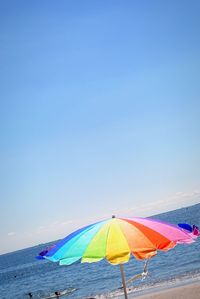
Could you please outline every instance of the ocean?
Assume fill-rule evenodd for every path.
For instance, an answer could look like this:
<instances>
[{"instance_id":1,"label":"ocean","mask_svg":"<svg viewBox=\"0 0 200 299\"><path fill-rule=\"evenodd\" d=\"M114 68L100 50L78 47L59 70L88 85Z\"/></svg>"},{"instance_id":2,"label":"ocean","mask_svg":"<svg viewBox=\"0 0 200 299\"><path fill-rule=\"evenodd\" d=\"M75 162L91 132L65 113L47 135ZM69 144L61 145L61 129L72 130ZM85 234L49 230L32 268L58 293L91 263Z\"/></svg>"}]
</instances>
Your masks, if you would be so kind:
<instances>
[{"instance_id":1,"label":"ocean","mask_svg":"<svg viewBox=\"0 0 200 299\"><path fill-rule=\"evenodd\" d=\"M55 291L59 291L66 294L59 298L66 298L70 299L75 298L79 299L92 297L99 298L108 298L119 297L123 292L121 288L121 279L119 266L112 266L106 261L90 264L84 264L78 263L68 266L63 266L44 260L38 260L34 257L46 247L51 244L44 244L6 254L0 256L0 299L17 299L30 298L28 294L31 291L33 298L53 298ZM139 279L133 282L129 286L129 292L147 291L156 286L169 286L181 282L186 283L192 280L200 280L200 237L195 243L188 245L179 245L167 252L159 252L155 257L150 260L148 269L149 275L143 280ZM186 222L191 224L195 224L200 227L200 204L153 216L155 218L176 224L180 222ZM124 265L126 277L128 279L143 271L144 262L131 258L130 262Z\"/></svg>"}]
</instances>

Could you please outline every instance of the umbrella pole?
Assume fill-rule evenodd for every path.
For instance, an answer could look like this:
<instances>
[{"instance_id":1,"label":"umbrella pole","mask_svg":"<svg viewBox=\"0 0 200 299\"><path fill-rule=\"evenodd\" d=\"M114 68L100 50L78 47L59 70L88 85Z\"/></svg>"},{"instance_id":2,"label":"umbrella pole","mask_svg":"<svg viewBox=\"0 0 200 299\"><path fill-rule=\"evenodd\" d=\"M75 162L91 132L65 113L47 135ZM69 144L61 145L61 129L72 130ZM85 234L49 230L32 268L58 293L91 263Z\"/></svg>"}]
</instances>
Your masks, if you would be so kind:
<instances>
[{"instance_id":1,"label":"umbrella pole","mask_svg":"<svg viewBox=\"0 0 200 299\"><path fill-rule=\"evenodd\" d=\"M125 278L124 273L124 269L123 264L120 264L120 269L122 280L123 287L124 291L124 295L125 299L128 299L127 291L126 286Z\"/></svg>"}]
</instances>

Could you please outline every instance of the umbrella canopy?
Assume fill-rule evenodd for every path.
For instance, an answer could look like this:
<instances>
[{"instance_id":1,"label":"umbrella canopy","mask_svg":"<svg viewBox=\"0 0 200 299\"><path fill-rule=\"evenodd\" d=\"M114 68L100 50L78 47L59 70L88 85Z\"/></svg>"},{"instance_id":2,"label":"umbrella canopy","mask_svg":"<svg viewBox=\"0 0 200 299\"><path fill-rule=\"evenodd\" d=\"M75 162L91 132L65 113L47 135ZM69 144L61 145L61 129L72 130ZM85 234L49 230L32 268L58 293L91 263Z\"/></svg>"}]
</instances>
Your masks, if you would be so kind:
<instances>
[{"instance_id":1,"label":"umbrella canopy","mask_svg":"<svg viewBox=\"0 0 200 299\"><path fill-rule=\"evenodd\" d=\"M157 254L157 250L166 251L174 247L179 243L192 243L194 240L193 236L183 229L176 226L149 218L115 218L115 215L110 219L95 223L82 228L72 233L56 244L51 249L44 253L42 251L42 257L43 257L54 262L59 262L60 265L69 265L79 260L82 262L97 262L105 258L110 264L120 264L120 268L125 298L128 299L123 267L122 264L128 262L132 254L137 259L148 259Z\"/></svg>"},{"instance_id":2,"label":"umbrella canopy","mask_svg":"<svg viewBox=\"0 0 200 299\"><path fill-rule=\"evenodd\" d=\"M192 236L178 227L173 225L148 218L134 218L130 219L126 218L114 218L103 221L87 226L76 231L69 235L61 241L57 243L54 247L45 254L44 257L54 262L58 262L62 265L69 265L81 259L81 262L97 262L105 258L110 264L121 264L129 261L131 255L138 259L147 259L153 256L157 253L157 250L166 251L172 248L179 243L189 243L193 242Z\"/></svg>"}]
</instances>

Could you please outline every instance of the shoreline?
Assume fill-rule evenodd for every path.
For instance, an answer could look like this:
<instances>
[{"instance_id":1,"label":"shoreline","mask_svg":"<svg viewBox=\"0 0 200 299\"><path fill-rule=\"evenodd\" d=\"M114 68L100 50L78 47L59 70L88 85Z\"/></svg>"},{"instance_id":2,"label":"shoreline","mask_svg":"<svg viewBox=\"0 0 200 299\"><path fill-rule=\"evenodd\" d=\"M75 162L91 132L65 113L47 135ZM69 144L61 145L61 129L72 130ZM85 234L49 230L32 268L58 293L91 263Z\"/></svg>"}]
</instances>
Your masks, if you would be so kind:
<instances>
[{"instance_id":1,"label":"shoreline","mask_svg":"<svg viewBox=\"0 0 200 299\"><path fill-rule=\"evenodd\" d=\"M183 299L200 299L200 280L195 280L188 282L184 282L171 285L167 285L162 287L156 287L143 291L137 291L134 295L134 292L132 291L128 293L128 298L131 299ZM125 297L121 296L117 299L121 299Z\"/></svg>"},{"instance_id":2,"label":"shoreline","mask_svg":"<svg viewBox=\"0 0 200 299\"><path fill-rule=\"evenodd\" d=\"M142 299L188 299L199 299L200 297L200 282L195 282L197 283L193 283L185 285L180 286L175 286L161 290L153 290L155 291L148 293L150 294L133 295L133 293L129 295L129 299L137 299L135 298Z\"/></svg>"},{"instance_id":3,"label":"shoreline","mask_svg":"<svg viewBox=\"0 0 200 299\"><path fill-rule=\"evenodd\" d=\"M146 291L142 293L135 293L135 294L132 292L128 294L128 298L131 299L173 299L200 299L200 281L193 281L193 282L181 284L177 284L168 286L162 288L158 287L157 288L153 288L149 291L148 292Z\"/></svg>"}]
</instances>

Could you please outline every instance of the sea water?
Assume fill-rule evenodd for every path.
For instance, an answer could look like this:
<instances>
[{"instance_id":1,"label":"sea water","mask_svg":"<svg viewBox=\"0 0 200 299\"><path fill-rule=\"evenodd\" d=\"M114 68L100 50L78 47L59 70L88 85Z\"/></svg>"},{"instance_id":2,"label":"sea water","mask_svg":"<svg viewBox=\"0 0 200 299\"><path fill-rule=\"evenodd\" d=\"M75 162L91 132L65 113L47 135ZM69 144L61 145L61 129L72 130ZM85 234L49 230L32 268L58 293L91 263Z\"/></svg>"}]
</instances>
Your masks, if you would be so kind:
<instances>
[{"instance_id":1,"label":"sea water","mask_svg":"<svg viewBox=\"0 0 200 299\"><path fill-rule=\"evenodd\" d=\"M53 296L55 291L63 291L67 293L60 298L85 298L89 297L102 298L110 298L118 296L124 292L120 289L121 285L121 279L119 266L113 266L105 261L89 264L82 264L78 263L68 266L63 266L44 260L38 260L34 257L50 244L45 244L2 255L0 255L0 299L18 299L29 298L28 293L31 292L34 298L47 298ZM138 279L130 284L129 291L147 290L156 286L168 285L179 282L187 282L195 279L200 281L200 237L195 243L188 245L179 245L167 252L159 252L155 257L150 260L148 269L149 274L145 280ZM154 216L155 218L173 223L186 222L200 226L200 203L193 206L172 211L162 214ZM131 258L130 262L124 265L126 276L126 280L143 271L144 262Z\"/></svg>"}]
</instances>

